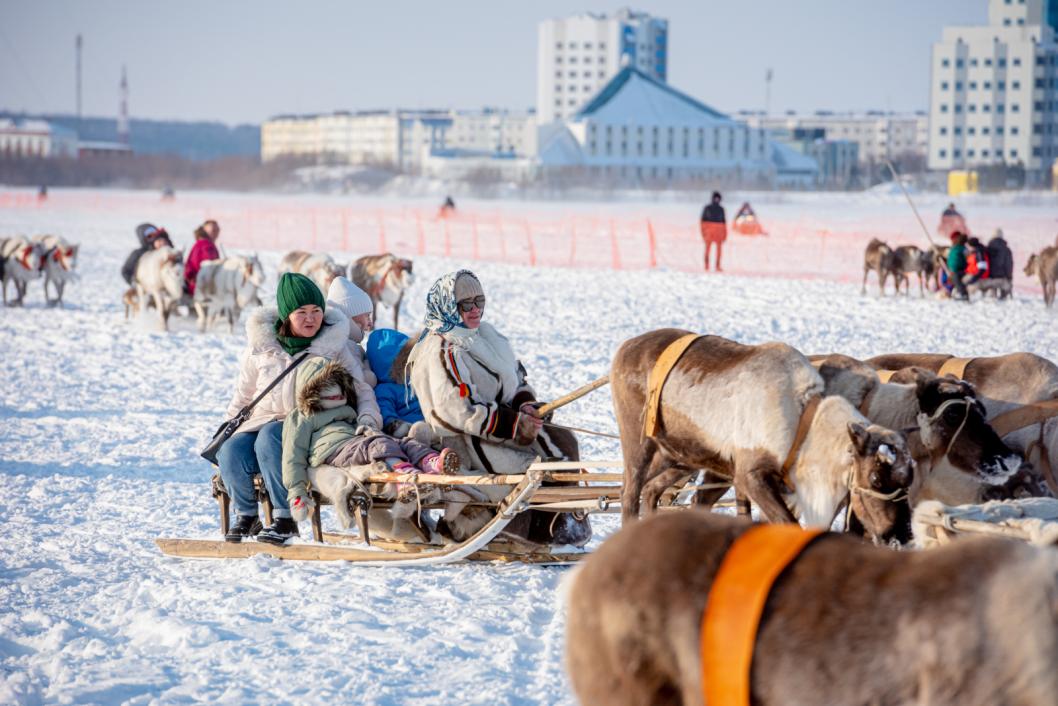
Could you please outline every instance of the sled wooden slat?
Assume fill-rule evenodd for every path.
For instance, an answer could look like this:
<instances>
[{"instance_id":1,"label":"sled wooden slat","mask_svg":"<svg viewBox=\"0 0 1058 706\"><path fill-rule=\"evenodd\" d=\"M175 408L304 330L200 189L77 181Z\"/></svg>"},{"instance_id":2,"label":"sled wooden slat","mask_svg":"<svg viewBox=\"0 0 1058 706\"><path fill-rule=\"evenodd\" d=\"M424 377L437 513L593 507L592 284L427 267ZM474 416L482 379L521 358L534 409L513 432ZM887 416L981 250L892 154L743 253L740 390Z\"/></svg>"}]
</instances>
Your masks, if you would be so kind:
<instances>
[{"instance_id":1,"label":"sled wooden slat","mask_svg":"<svg viewBox=\"0 0 1058 706\"><path fill-rule=\"evenodd\" d=\"M590 553L584 551L557 553L541 550L526 550L508 542L496 540L483 549L467 557L467 561L492 561L512 563L573 563L585 557ZM407 542L372 538L372 545L389 551L416 554L435 549L437 545L413 542ZM338 544L347 543L361 543L361 538L357 534L325 533L324 540Z\"/></svg>"},{"instance_id":2,"label":"sled wooden slat","mask_svg":"<svg viewBox=\"0 0 1058 706\"><path fill-rule=\"evenodd\" d=\"M475 534L462 543L436 547L410 556L405 553L323 544L304 544L274 545L252 541L248 542L231 543L220 540L156 539L156 543L163 552L169 555L194 558L244 558L262 553L284 560L333 561L341 560L369 565L403 566L443 564L464 560L490 543L517 514L527 509L528 501L543 479L543 473L531 471L519 477L520 481L498 505L496 515Z\"/></svg>"},{"instance_id":3,"label":"sled wooden slat","mask_svg":"<svg viewBox=\"0 0 1058 706\"><path fill-rule=\"evenodd\" d=\"M452 475L417 473L390 473L371 474L364 482L381 484L402 483L415 483L437 485L512 485L518 483L525 474ZM555 472L543 474L543 481L570 482L597 482L620 483L623 479L623 474L613 473L565 473ZM530 467L530 471L538 470Z\"/></svg>"}]
</instances>

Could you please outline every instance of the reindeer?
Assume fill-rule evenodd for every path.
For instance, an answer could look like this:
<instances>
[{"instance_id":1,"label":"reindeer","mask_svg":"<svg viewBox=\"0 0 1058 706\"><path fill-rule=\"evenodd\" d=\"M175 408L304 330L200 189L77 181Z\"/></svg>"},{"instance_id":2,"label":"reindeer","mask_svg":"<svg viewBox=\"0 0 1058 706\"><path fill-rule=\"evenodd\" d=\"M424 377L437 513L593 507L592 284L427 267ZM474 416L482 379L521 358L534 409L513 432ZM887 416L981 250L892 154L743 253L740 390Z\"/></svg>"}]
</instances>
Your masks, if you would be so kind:
<instances>
[{"instance_id":1,"label":"reindeer","mask_svg":"<svg viewBox=\"0 0 1058 706\"><path fill-rule=\"evenodd\" d=\"M43 251L39 243L32 242L23 236L17 236L12 238L0 240L0 279L2 279L3 299L5 306L9 304L7 296L7 283L13 280L17 297L13 303L17 306L24 306L24 298L28 288L28 282L40 278L43 259Z\"/></svg>"},{"instance_id":2,"label":"reindeer","mask_svg":"<svg viewBox=\"0 0 1058 706\"><path fill-rule=\"evenodd\" d=\"M920 288L920 296L925 296L925 287L926 283L933 273L934 265L932 254L922 250L914 245L903 245L896 248L893 252L891 263L891 272L894 278L896 293L900 292L901 285L905 287L905 292L909 297L910 283L910 273L916 274Z\"/></svg>"},{"instance_id":3,"label":"reindeer","mask_svg":"<svg viewBox=\"0 0 1058 706\"><path fill-rule=\"evenodd\" d=\"M334 278L345 274L345 267L336 263L329 255L320 253L314 254L304 251L292 251L283 256L279 264L278 271L279 276L287 272L293 272L306 275L315 282L325 296Z\"/></svg>"},{"instance_id":4,"label":"reindeer","mask_svg":"<svg viewBox=\"0 0 1058 706\"><path fill-rule=\"evenodd\" d=\"M379 302L393 309L393 328L398 330L400 307L405 290L411 286L414 280L412 260L399 258L391 253L361 257L350 266L349 279L369 295L373 304L373 319Z\"/></svg>"},{"instance_id":5,"label":"reindeer","mask_svg":"<svg viewBox=\"0 0 1058 706\"><path fill-rule=\"evenodd\" d=\"M133 282L136 292L137 301L146 303L148 295L152 299L161 319L162 329L168 331L168 319L171 311L183 296L183 265L182 252L169 247L161 247L144 253L138 261Z\"/></svg>"},{"instance_id":6,"label":"reindeer","mask_svg":"<svg viewBox=\"0 0 1058 706\"><path fill-rule=\"evenodd\" d=\"M66 283L76 278L76 268L79 245L69 243L61 237L52 235L36 235L33 240L40 244L43 251L43 264L45 299L51 306L63 306L63 295ZM53 285L57 295L55 300L49 299L49 284Z\"/></svg>"},{"instance_id":7,"label":"reindeer","mask_svg":"<svg viewBox=\"0 0 1058 706\"><path fill-rule=\"evenodd\" d=\"M933 706L1034 706L1054 703L1058 688L1058 609L1058 551L996 538L969 538L929 551L895 552L840 535L826 534L809 544L773 584L750 651L749 699L756 706L804 706L820 704L929 704ZM630 706L705 703L701 625L721 562L734 542L753 526L744 520L695 510L663 514L625 526L584 561L572 580L567 603L566 667L579 703Z\"/></svg>"},{"instance_id":8,"label":"reindeer","mask_svg":"<svg viewBox=\"0 0 1058 706\"><path fill-rule=\"evenodd\" d=\"M846 497L877 541L910 540L909 512L906 505L891 502L911 485L913 464L905 439L898 433L870 423L848 401L840 397L821 398L824 382L805 357L782 342L748 346L714 336L704 336L692 343L673 368L660 394L660 430L647 438L644 427L648 396L648 379L663 350L688 332L663 328L634 338L621 345L612 363L610 381L625 463L622 514L625 524L639 516L640 507L650 513L664 489L701 469L707 469L707 480L733 480L736 493L754 502L770 522L797 522L797 515L808 525L829 527ZM709 506L725 491L720 490L696 500Z\"/></svg>"},{"instance_id":9,"label":"reindeer","mask_svg":"<svg viewBox=\"0 0 1058 706\"><path fill-rule=\"evenodd\" d=\"M1037 275L1042 286L1045 305L1050 308L1055 301L1056 283L1058 279L1058 247L1050 246L1044 248L1038 253L1031 254L1023 272L1028 276Z\"/></svg>"},{"instance_id":10,"label":"reindeer","mask_svg":"<svg viewBox=\"0 0 1058 706\"><path fill-rule=\"evenodd\" d=\"M894 281L896 279L893 269L894 252L886 243L874 237L870 242L865 250L863 268L864 268L863 283L860 294L866 294L866 285L869 272L876 272L879 282L880 296L884 296L885 281L890 274L894 274Z\"/></svg>"},{"instance_id":11,"label":"reindeer","mask_svg":"<svg viewBox=\"0 0 1058 706\"><path fill-rule=\"evenodd\" d=\"M193 304L198 316L198 329L203 332L212 327L222 312L227 315L230 333L234 333L234 326L244 308L261 305L257 291L264 283L265 275L256 254L250 257L236 256L208 261L202 264L197 276Z\"/></svg>"},{"instance_id":12,"label":"reindeer","mask_svg":"<svg viewBox=\"0 0 1058 706\"><path fill-rule=\"evenodd\" d=\"M1023 459L1002 441L986 419L986 410L969 383L948 377L941 378L920 368L922 374L909 376L904 381L881 382L872 366L848 356L833 354L811 357L825 383L825 394L843 396L871 421L888 428L905 430L917 469L909 494L912 507L922 499L937 499L947 504L961 504L1008 497L1023 489L1024 477L1012 483ZM1036 495L1044 489L1032 485Z\"/></svg>"}]
</instances>

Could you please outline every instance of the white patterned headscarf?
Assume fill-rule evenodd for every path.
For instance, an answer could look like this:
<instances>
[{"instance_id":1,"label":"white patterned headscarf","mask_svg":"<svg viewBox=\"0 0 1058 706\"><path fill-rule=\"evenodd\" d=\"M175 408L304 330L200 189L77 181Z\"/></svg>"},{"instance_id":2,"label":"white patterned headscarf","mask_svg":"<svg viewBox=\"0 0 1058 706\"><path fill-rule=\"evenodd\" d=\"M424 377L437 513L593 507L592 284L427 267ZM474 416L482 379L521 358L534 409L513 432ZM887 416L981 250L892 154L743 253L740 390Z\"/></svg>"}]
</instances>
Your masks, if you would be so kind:
<instances>
[{"instance_id":1,"label":"white patterned headscarf","mask_svg":"<svg viewBox=\"0 0 1058 706\"><path fill-rule=\"evenodd\" d=\"M466 328L459 311L455 292L457 280L465 276L473 279L479 289L481 285L476 276L470 270L460 270L442 276L433 284L427 295L423 337L429 332L445 333L457 327Z\"/></svg>"}]
</instances>

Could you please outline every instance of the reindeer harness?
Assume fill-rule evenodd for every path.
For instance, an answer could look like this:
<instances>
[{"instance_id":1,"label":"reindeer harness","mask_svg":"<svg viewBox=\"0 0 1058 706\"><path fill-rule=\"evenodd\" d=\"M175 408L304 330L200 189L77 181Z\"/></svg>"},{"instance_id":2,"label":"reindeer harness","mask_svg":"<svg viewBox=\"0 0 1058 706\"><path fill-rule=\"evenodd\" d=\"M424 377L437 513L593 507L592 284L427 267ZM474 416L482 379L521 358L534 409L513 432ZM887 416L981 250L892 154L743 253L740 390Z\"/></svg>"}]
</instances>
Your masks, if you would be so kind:
<instances>
[{"instance_id":1,"label":"reindeer harness","mask_svg":"<svg viewBox=\"0 0 1058 706\"><path fill-rule=\"evenodd\" d=\"M794 524L753 525L736 540L727 551L713 580L702 619L700 634L700 653L704 702L712 706L749 706L751 702L751 685L753 653L766 602L776 582L785 569L792 564L811 542L824 534L821 530L805 530Z\"/></svg>"},{"instance_id":2,"label":"reindeer harness","mask_svg":"<svg viewBox=\"0 0 1058 706\"><path fill-rule=\"evenodd\" d=\"M1044 440L1044 428L1047 420L1058 415L1058 399L1051 399L1023 405L999 414L989 421L1000 439L1013 432L1036 424L1040 425L1039 437L1030 443L1025 450L1026 457L1037 447L1040 452L1040 469L1051 491L1058 494L1058 481L1050 464L1049 451ZM945 361L938 372L938 376L950 374L959 379L965 379L966 368L975 359L954 357Z\"/></svg>"}]
</instances>

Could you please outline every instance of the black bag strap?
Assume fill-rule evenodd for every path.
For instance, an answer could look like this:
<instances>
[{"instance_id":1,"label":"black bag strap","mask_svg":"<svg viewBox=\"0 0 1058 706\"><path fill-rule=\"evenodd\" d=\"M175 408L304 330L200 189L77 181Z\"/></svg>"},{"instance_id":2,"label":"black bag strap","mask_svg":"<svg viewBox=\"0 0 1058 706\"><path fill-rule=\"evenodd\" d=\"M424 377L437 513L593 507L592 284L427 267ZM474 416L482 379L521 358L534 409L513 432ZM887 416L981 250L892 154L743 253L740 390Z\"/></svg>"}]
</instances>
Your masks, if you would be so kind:
<instances>
[{"instance_id":1,"label":"black bag strap","mask_svg":"<svg viewBox=\"0 0 1058 706\"><path fill-rule=\"evenodd\" d=\"M247 405L241 409L238 416L244 416L249 414L252 410L280 381L311 354L307 351L297 358L268 385L258 396Z\"/></svg>"}]
</instances>

